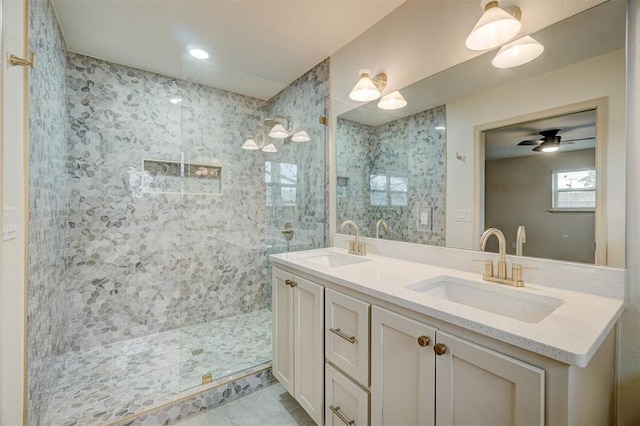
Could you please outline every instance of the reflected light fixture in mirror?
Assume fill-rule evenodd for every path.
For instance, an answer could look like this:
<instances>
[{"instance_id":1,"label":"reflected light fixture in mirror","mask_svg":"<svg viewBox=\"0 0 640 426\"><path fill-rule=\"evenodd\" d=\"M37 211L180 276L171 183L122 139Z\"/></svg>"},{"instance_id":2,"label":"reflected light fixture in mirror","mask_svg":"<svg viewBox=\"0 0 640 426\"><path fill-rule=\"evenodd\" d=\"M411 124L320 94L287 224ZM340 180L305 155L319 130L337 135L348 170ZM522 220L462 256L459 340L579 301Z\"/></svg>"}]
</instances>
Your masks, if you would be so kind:
<instances>
[{"instance_id":1,"label":"reflected light fixture in mirror","mask_svg":"<svg viewBox=\"0 0 640 426\"><path fill-rule=\"evenodd\" d=\"M308 134L305 130L301 130L293 135L291 140L294 142L307 142L311 139Z\"/></svg>"},{"instance_id":2,"label":"reflected light fixture in mirror","mask_svg":"<svg viewBox=\"0 0 640 426\"><path fill-rule=\"evenodd\" d=\"M268 135L272 138L277 139L284 139L290 136L289 132L285 128L282 124L278 123L279 124L274 125L272 129L270 131Z\"/></svg>"},{"instance_id":3,"label":"reflected light fixture in mirror","mask_svg":"<svg viewBox=\"0 0 640 426\"><path fill-rule=\"evenodd\" d=\"M349 98L355 101L366 102L377 99L381 96L381 92L386 87L387 77L384 73L377 74L372 80L370 77L371 71L367 69L364 69L359 71L360 78L349 94Z\"/></svg>"},{"instance_id":4,"label":"reflected light fixture in mirror","mask_svg":"<svg viewBox=\"0 0 640 426\"><path fill-rule=\"evenodd\" d=\"M467 47L472 50L486 50L494 48L507 42L517 35L521 28L520 17L520 8L514 7L503 9L499 7L499 1L495 0L483 0L481 3L484 12L467 38L465 43Z\"/></svg>"},{"instance_id":5,"label":"reflected light fixture in mirror","mask_svg":"<svg viewBox=\"0 0 640 426\"><path fill-rule=\"evenodd\" d=\"M492 61L492 65L497 68L509 68L519 66L527 63L535 59L542 54L544 50L544 46L533 38L529 36L526 36L502 46Z\"/></svg>"},{"instance_id":6,"label":"reflected light fixture in mirror","mask_svg":"<svg viewBox=\"0 0 640 426\"><path fill-rule=\"evenodd\" d=\"M406 100L399 91L396 91L384 96L378 103L377 107L384 110L395 110L403 108L408 104Z\"/></svg>"},{"instance_id":7,"label":"reflected light fixture in mirror","mask_svg":"<svg viewBox=\"0 0 640 426\"><path fill-rule=\"evenodd\" d=\"M262 151L268 153L275 153L278 151L273 143L267 145L262 148Z\"/></svg>"},{"instance_id":8,"label":"reflected light fixture in mirror","mask_svg":"<svg viewBox=\"0 0 640 426\"><path fill-rule=\"evenodd\" d=\"M249 150L258 150L259 148L257 144L254 139L250 138L245 141L246 142L242 145L242 149Z\"/></svg>"},{"instance_id":9,"label":"reflected light fixture in mirror","mask_svg":"<svg viewBox=\"0 0 640 426\"><path fill-rule=\"evenodd\" d=\"M561 137L557 136L552 139L547 139L538 146L532 149L532 151L537 152L550 153L555 152L559 150L559 144Z\"/></svg>"}]
</instances>

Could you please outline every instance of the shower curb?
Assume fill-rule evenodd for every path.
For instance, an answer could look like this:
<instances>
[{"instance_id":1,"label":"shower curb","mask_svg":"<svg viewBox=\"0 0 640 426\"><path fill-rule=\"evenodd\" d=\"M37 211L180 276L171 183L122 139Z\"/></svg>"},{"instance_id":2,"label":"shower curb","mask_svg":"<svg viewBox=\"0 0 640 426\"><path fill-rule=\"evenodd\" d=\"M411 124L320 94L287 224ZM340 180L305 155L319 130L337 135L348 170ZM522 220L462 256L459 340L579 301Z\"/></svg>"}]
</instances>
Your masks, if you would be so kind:
<instances>
[{"instance_id":1,"label":"shower curb","mask_svg":"<svg viewBox=\"0 0 640 426\"><path fill-rule=\"evenodd\" d=\"M127 417L108 424L107 426L146 426L169 425L174 424L191 416L219 406L236 399L247 395L257 390L273 384L275 380L272 374L272 369L270 365L262 370L253 372L244 376L232 379L224 383L216 383L212 385L207 385L206 389L197 388L192 393L165 403L161 406L149 409L144 412L133 414Z\"/></svg>"}]
</instances>

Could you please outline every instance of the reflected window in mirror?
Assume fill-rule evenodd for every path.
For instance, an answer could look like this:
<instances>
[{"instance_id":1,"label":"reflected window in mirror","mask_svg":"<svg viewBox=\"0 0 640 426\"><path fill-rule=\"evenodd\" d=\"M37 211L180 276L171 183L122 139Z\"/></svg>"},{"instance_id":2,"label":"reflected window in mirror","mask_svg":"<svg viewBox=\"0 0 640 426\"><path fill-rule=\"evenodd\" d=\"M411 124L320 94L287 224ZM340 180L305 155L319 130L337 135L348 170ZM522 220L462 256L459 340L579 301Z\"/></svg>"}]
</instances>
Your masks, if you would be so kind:
<instances>
[{"instance_id":1,"label":"reflected window in mirror","mask_svg":"<svg viewBox=\"0 0 640 426\"><path fill-rule=\"evenodd\" d=\"M565 170L553 171L553 188L552 211L595 211L596 203L596 171L593 167L588 169L574 170Z\"/></svg>"},{"instance_id":2,"label":"reflected window in mirror","mask_svg":"<svg viewBox=\"0 0 640 426\"><path fill-rule=\"evenodd\" d=\"M266 205L269 207L295 207L297 198L297 186L298 168L296 164L265 161L265 168L266 198Z\"/></svg>"},{"instance_id":3,"label":"reflected window in mirror","mask_svg":"<svg viewBox=\"0 0 640 426\"><path fill-rule=\"evenodd\" d=\"M370 201L372 206L385 206L400 207L407 206L408 202L408 178L397 173L393 174L381 174L379 173L370 175Z\"/></svg>"}]
</instances>

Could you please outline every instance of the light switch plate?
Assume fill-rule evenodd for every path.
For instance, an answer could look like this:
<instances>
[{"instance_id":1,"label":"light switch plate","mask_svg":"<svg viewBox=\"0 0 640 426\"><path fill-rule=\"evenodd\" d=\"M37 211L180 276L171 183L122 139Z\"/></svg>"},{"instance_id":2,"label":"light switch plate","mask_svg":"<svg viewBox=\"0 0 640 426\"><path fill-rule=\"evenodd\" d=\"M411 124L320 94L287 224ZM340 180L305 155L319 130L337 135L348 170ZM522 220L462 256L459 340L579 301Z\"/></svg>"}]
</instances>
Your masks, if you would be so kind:
<instances>
[{"instance_id":1,"label":"light switch plate","mask_svg":"<svg viewBox=\"0 0 640 426\"><path fill-rule=\"evenodd\" d=\"M467 209L457 209L456 212L456 222L471 222L471 210Z\"/></svg>"},{"instance_id":2,"label":"light switch plate","mask_svg":"<svg viewBox=\"0 0 640 426\"><path fill-rule=\"evenodd\" d=\"M17 213L16 208L3 208L3 218L2 222L3 234L3 241L11 240L16 238L17 230Z\"/></svg>"}]
</instances>

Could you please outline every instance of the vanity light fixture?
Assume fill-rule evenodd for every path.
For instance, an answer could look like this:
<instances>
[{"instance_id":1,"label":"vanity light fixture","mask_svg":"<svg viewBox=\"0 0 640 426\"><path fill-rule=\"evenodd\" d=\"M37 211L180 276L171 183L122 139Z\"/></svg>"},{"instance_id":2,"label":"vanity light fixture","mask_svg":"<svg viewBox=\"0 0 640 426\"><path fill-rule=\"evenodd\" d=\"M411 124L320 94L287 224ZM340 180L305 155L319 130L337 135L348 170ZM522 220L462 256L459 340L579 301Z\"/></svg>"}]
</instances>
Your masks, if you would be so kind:
<instances>
[{"instance_id":1,"label":"vanity light fixture","mask_svg":"<svg viewBox=\"0 0 640 426\"><path fill-rule=\"evenodd\" d=\"M481 5L484 12L467 38L465 43L467 47L472 50L486 50L494 48L507 42L517 35L521 28L520 18L521 12L518 7L512 7L504 9L500 8L498 0L482 0Z\"/></svg>"},{"instance_id":2,"label":"vanity light fixture","mask_svg":"<svg viewBox=\"0 0 640 426\"><path fill-rule=\"evenodd\" d=\"M382 97L380 101L378 102L377 107L384 110L395 110L403 108L408 104L406 100L399 91L395 91L391 93Z\"/></svg>"},{"instance_id":3,"label":"vanity light fixture","mask_svg":"<svg viewBox=\"0 0 640 426\"><path fill-rule=\"evenodd\" d=\"M374 79L370 78L371 71L367 69L363 69L359 71L360 78L349 94L349 98L355 101L366 102L374 100L379 98L387 83L387 77L385 73L380 73L374 76Z\"/></svg>"},{"instance_id":4,"label":"vanity light fixture","mask_svg":"<svg viewBox=\"0 0 640 426\"><path fill-rule=\"evenodd\" d=\"M542 54L544 50L544 46L536 40L530 36L526 36L502 46L492 61L492 65L497 68L509 68L519 66L527 63L535 59Z\"/></svg>"},{"instance_id":5,"label":"vanity light fixture","mask_svg":"<svg viewBox=\"0 0 640 426\"><path fill-rule=\"evenodd\" d=\"M190 48L189 49L189 54L194 58L203 60L209 58L209 53L203 49L198 47L192 47Z\"/></svg>"}]
</instances>

